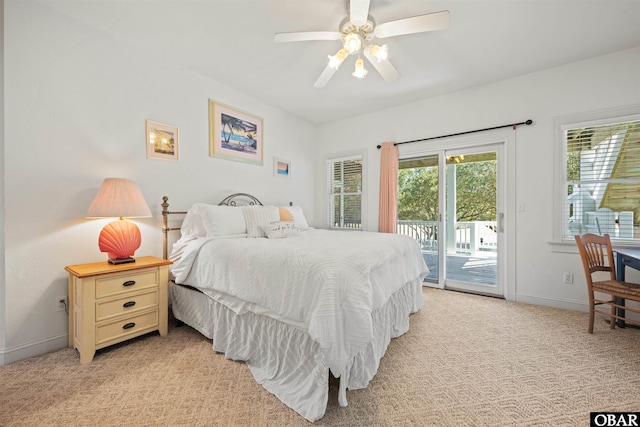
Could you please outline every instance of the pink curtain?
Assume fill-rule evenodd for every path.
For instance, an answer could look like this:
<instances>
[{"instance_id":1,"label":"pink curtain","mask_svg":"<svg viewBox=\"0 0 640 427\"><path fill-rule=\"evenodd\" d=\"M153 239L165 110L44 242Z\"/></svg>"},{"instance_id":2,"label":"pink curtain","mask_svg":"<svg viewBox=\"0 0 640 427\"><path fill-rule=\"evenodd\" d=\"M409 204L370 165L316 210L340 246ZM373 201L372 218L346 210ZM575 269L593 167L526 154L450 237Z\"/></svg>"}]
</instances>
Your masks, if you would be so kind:
<instances>
[{"instance_id":1,"label":"pink curtain","mask_svg":"<svg viewBox=\"0 0 640 427\"><path fill-rule=\"evenodd\" d=\"M380 181L379 210L379 220L378 231L388 233L396 233L397 211L398 164L398 147L392 142L384 142L381 146Z\"/></svg>"}]
</instances>

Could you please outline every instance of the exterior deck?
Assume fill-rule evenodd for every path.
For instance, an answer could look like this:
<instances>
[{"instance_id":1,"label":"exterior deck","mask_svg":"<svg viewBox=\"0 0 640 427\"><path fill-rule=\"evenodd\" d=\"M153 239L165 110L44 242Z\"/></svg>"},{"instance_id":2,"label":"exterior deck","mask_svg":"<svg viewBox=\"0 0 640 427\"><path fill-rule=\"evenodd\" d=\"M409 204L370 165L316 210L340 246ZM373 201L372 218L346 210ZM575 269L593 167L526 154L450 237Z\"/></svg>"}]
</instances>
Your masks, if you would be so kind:
<instances>
[{"instance_id":1,"label":"exterior deck","mask_svg":"<svg viewBox=\"0 0 640 427\"><path fill-rule=\"evenodd\" d=\"M446 279L480 285L494 286L497 282L497 223L493 221L476 221L472 222L456 222L454 229L446 245L447 254L446 259ZM397 223L397 233L407 235L417 240L420 244L424 260L430 271L424 281L437 282L439 273L438 258L438 221L400 220ZM360 229L362 223L358 222L345 222L341 224L334 224L335 227L351 228Z\"/></svg>"},{"instance_id":2,"label":"exterior deck","mask_svg":"<svg viewBox=\"0 0 640 427\"><path fill-rule=\"evenodd\" d=\"M480 285L495 286L497 282L497 223L493 221L475 221L473 222L456 222L448 236L445 244L446 260L446 279ZM397 233L411 236L419 242L422 249L423 257L430 271L424 280L437 283L439 277L438 254L439 224L435 221L399 220L397 224Z\"/></svg>"},{"instance_id":3,"label":"exterior deck","mask_svg":"<svg viewBox=\"0 0 640 427\"><path fill-rule=\"evenodd\" d=\"M497 264L495 252L486 255L450 254L446 256L447 279L464 282L482 285L495 285L497 280ZM423 257L426 263L429 268L430 272L425 278L426 281L437 282L439 273L438 260L438 256L436 252L428 251L423 251Z\"/></svg>"}]
</instances>

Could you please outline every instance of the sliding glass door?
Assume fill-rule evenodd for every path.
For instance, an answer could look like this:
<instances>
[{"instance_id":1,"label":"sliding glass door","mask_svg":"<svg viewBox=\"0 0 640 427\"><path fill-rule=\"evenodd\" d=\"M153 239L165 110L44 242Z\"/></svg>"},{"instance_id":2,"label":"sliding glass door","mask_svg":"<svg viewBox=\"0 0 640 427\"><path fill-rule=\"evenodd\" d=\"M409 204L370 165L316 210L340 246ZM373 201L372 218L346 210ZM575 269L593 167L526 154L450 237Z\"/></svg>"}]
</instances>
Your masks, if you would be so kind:
<instances>
[{"instance_id":1,"label":"sliding glass door","mask_svg":"<svg viewBox=\"0 0 640 427\"><path fill-rule=\"evenodd\" d=\"M445 178L446 183L445 224L446 241L445 250L447 261L445 287L493 295L503 295L501 283L498 279L498 266L504 215L500 195L499 162L502 150L501 144L471 148L451 150L445 152L446 159Z\"/></svg>"},{"instance_id":2,"label":"sliding glass door","mask_svg":"<svg viewBox=\"0 0 640 427\"><path fill-rule=\"evenodd\" d=\"M504 202L503 198L504 178L500 166L503 155L502 143L482 146L440 150L432 154L400 161L398 208L398 233L411 235L419 241L430 272L425 281L431 286L502 296L503 290L499 265L501 257L504 221Z\"/></svg>"},{"instance_id":3,"label":"sliding glass door","mask_svg":"<svg viewBox=\"0 0 640 427\"><path fill-rule=\"evenodd\" d=\"M398 187L398 214L397 233L408 235L416 239L421 246L423 257L430 271L425 280L436 287L439 283L440 254L441 252L439 239L440 233L440 174L439 170L440 156L437 154L405 160L400 160L399 164Z\"/></svg>"}]
</instances>

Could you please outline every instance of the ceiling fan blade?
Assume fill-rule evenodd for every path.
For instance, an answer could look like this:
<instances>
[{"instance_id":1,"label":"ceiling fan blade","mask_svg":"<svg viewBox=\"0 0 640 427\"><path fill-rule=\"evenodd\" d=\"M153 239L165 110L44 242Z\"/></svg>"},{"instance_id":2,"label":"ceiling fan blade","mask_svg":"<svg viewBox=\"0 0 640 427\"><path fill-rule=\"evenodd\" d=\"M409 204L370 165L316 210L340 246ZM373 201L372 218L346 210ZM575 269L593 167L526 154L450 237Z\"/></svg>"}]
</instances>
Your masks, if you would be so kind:
<instances>
[{"instance_id":1,"label":"ceiling fan blade","mask_svg":"<svg viewBox=\"0 0 640 427\"><path fill-rule=\"evenodd\" d=\"M313 87L318 88L324 87L326 85L333 75L337 70L338 69L328 66L327 65L319 77L314 84Z\"/></svg>"},{"instance_id":2,"label":"ceiling fan blade","mask_svg":"<svg viewBox=\"0 0 640 427\"><path fill-rule=\"evenodd\" d=\"M384 23L377 25L374 31L376 37L381 38L391 37L400 35L440 30L445 29L449 26L450 18L450 12L447 10L429 14L421 15Z\"/></svg>"},{"instance_id":3,"label":"ceiling fan blade","mask_svg":"<svg viewBox=\"0 0 640 427\"><path fill-rule=\"evenodd\" d=\"M391 82L399 78L400 74L390 62L386 59L382 60L378 60L375 56L371 55L368 50L364 50L364 55L368 60L383 78L387 82Z\"/></svg>"},{"instance_id":4,"label":"ceiling fan blade","mask_svg":"<svg viewBox=\"0 0 640 427\"><path fill-rule=\"evenodd\" d=\"M331 31L312 31L308 32L300 32L278 33L274 34L274 42L291 42L300 41L323 40L338 40L341 36L341 32Z\"/></svg>"},{"instance_id":5,"label":"ceiling fan blade","mask_svg":"<svg viewBox=\"0 0 640 427\"><path fill-rule=\"evenodd\" d=\"M369 12L370 0L350 0L350 16L349 18L352 24L356 26L361 26L367 23L368 16Z\"/></svg>"}]
</instances>

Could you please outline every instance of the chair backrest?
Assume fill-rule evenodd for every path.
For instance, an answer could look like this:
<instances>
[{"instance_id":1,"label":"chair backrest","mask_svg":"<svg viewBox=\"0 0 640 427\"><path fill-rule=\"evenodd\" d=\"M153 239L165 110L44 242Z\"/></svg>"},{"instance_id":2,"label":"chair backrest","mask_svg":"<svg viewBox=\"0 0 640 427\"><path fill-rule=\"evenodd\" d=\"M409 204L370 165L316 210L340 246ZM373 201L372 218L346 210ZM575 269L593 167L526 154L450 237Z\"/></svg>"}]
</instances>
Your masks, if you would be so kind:
<instances>
[{"instance_id":1,"label":"chair backrest","mask_svg":"<svg viewBox=\"0 0 640 427\"><path fill-rule=\"evenodd\" d=\"M594 234L584 234L583 236L575 235L575 239L578 247L584 268L587 281L590 287L592 282L592 273L600 271L609 272L611 281L616 279L615 266L612 248L609 235L605 234L601 236Z\"/></svg>"}]
</instances>

